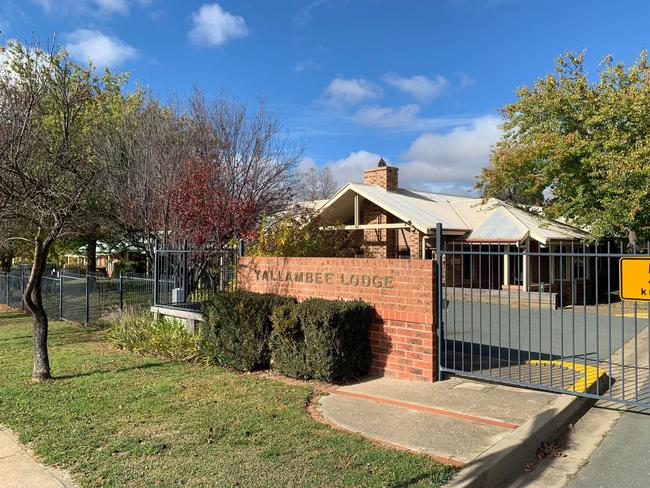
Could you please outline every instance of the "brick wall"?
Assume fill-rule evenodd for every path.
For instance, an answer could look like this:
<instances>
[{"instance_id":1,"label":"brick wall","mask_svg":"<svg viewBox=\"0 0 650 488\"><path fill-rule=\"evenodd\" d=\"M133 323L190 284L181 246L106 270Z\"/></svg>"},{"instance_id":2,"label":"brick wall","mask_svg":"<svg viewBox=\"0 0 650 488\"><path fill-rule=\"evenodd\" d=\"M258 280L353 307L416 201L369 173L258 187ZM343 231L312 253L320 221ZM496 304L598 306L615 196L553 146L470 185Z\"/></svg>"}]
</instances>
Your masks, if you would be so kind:
<instances>
[{"instance_id":1,"label":"brick wall","mask_svg":"<svg viewBox=\"0 0 650 488\"><path fill-rule=\"evenodd\" d=\"M268 292L294 296L300 300L310 297L352 299L360 299L373 305L378 313L369 331L373 358L370 374L383 375L412 380L433 381L435 377L435 328L434 295L435 289L434 262L429 260L407 260L368 258L289 258L243 257L240 261L237 274L238 284L241 288L257 292Z\"/></svg>"}]
</instances>

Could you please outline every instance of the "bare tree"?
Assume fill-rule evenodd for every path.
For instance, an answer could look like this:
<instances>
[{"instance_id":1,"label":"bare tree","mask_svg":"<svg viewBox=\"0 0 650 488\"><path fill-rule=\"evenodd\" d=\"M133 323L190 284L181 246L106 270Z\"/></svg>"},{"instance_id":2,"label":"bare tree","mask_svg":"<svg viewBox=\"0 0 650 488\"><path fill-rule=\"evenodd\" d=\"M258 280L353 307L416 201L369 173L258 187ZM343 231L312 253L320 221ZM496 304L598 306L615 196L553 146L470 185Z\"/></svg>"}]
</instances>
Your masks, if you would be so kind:
<instances>
[{"instance_id":1,"label":"bare tree","mask_svg":"<svg viewBox=\"0 0 650 488\"><path fill-rule=\"evenodd\" d=\"M181 117L173 106L163 106L150 97L143 100L135 110L116 124L116 129L101 142L100 154L102 159L117 166L116 170L111 173L111 183L107 189L112 194L111 201L115 202L121 233L135 245L141 245L147 256L150 267L152 262L156 240L168 241L175 226L171 209L171 195L181 175L182 163L190 155L185 118Z\"/></svg>"},{"instance_id":2,"label":"bare tree","mask_svg":"<svg viewBox=\"0 0 650 488\"><path fill-rule=\"evenodd\" d=\"M34 361L32 379L38 381L49 379L51 375L47 344L49 323L41 298L41 282L51 245L62 236L77 232L83 223L91 222L98 210L97 205L90 197L107 170L99 164L93 150L93 140L102 130L104 115L115 109L114 103L121 98L122 78L107 74L100 80L92 67L83 67L73 63L65 51L53 47L47 51L35 46L25 46L17 42L11 42L1 51L0 87L0 219L9 219L17 223L13 235L5 236L5 240L21 240L31 243L33 260L30 276L24 292L24 302L33 319L32 333Z\"/></svg>"},{"instance_id":3,"label":"bare tree","mask_svg":"<svg viewBox=\"0 0 650 488\"><path fill-rule=\"evenodd\" d=\"M337 183L329 167L316 168L312 166L300 173L300 184L299 199L306 201L310 201L328 199L336 192L338 188Z\"/></svg>"},{"instance_id":4,"label":"bare tree","mask_svg":"<svg viewBox=\"0 0 650 488\"><path fill-rule=\"evenodd\" d=\"M296 167L301 155L301 148L292 146L277 117L262 103L252 112L246 105L223 96L208 101L201 91L196 90L184 104L176 102L164 107L152 99L145 100L133 116L123 119L121 126L103 145L102 157L109 161L120 161L121 170L114 173L111 187L125 233L134 237L141 236L151 263L155 242L158 238L168 245L188 238L195 243L221 247L234 237L239 237L257 228L262 215L274 213L288 206L295 192Z\"/></svg>"},{"instance_id":5,"label":"bare tree","mask_svg":"<svg viewBox=\"0 0 650 488\"><path fill-rule=\"evenodd\" d=\"M245 207L246 212L229 211L230 221L222 225L219 232L213 232L209 239L213 244L222 245L229 239L253 231L263 215L275 213L286 208L295 196L297 181L297 167L302 155L302 146L292 144L277 115L270 111L263 100L252 110L245 104L237 102L224 94L209 102L200 90L196 90L189 101L187 114L189 137L193 157L212 163L212 186L216 194L221 195L224 202ZM188 222L185 215L181 222Z\"/></svg>"}]
</instances>

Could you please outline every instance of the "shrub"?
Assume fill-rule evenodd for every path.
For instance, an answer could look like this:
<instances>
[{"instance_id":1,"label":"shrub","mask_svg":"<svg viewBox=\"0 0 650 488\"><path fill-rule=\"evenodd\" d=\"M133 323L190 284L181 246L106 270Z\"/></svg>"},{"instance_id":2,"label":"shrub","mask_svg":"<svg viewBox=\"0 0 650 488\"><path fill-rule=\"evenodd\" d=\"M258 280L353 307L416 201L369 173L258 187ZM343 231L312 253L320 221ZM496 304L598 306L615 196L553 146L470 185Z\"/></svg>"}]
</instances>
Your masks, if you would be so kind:
<instances>
[{"instance_id":1,"label":"shrub","mask_svg":"<svg viewBox=\"0 0 650 488\"><path fill-rule=\"evenodd\" d=\"M177 360L198 360L202 358L198 350L195 337L186 330L183 322L175 319L163 317L155 319L151 312L126 312L108 329L108 339L114 344L125 349L136 352L153 354Z\"/></svg>"},{"instance_id":2,"label":"shrub","mask_svg":"<svg viewBox=\"0 0 650 488\"><path fill-rule=\"evenodd\" d=\"M251 371L270 368L270 350L269 343L272 329L271 316L275 308L281 305L296 302L293 298L270 294L260 294L241 290L230 292L218 293L210 300L204 304L205 321L200 328L199 348L202 354L208 357L213 356L221 358L223 364L241 371Z\"/></svg>"},{"instance_id":3,"label":"shrub","mask_svg":"<svg viewBox=\"0 0 650 488\"><path fill-rule=\"evenodd\" d=\"M319 379L327 381L340 381L364 375L371 363L371 354L368 330L374 315L373 307L361 301L351 301L316 299L309 299L292 307L277 308L273 316L274 333L272 341L273 366L287 376Z\"/></svg>"},{"instance_id":4,"label":"shrub","mask_svg":"<svg viewBox=\"0 0 650 488\"><path fill-rule=\"evenodd\" d=\"M309 378L306 368L305 343L300 319L298 315L298 306L295 304L287 304L279 306L275 309L272 315L273 330L271 340L272 364L273 368L288 376L296 378Z\"/></svg>"}]
</instances>

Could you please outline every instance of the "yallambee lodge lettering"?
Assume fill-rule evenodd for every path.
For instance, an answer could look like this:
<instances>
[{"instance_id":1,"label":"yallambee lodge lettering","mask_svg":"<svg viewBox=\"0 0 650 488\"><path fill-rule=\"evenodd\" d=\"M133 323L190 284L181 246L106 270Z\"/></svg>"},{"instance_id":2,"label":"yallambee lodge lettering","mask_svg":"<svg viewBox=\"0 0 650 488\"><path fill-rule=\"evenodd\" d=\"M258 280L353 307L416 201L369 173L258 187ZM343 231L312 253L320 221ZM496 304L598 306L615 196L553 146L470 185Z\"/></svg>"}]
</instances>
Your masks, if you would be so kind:
<instances>
[{"instance_id":1,"label":"yallambee lodge lettering","mask_svg":"<svg viewBox=\"0 0 650 488\"><path fill-rule=\"evenodd\" d=\"M256 270L253 270L258 281L294 282L299 283L309 283L329 285L337 285L355 287L370 287L391 289L393 286L393 277L389 275L378 275L347 273L341 273L337 274L330 272L285 272L277 270Z\"/></svg>"}]
</instances>

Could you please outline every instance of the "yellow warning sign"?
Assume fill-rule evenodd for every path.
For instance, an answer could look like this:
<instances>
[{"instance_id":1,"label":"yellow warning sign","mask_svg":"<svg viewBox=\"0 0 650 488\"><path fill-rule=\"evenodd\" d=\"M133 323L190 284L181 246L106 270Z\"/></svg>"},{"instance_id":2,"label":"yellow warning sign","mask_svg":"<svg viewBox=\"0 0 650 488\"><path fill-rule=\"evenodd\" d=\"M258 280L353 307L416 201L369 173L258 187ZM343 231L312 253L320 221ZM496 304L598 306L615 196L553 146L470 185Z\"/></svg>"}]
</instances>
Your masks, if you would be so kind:
<instances>
[{"instance_id":1,"label":"yellow warning sign","mask_svg":"<svg viewBox=\"0 0 650 488\"><path fill-rule=\"evenodd\" d=\"M621 288L620 296L624 300L639 300L650 301L650 257L621 257L619 264L619 276Z\"/></svg>"}]
</instances>

